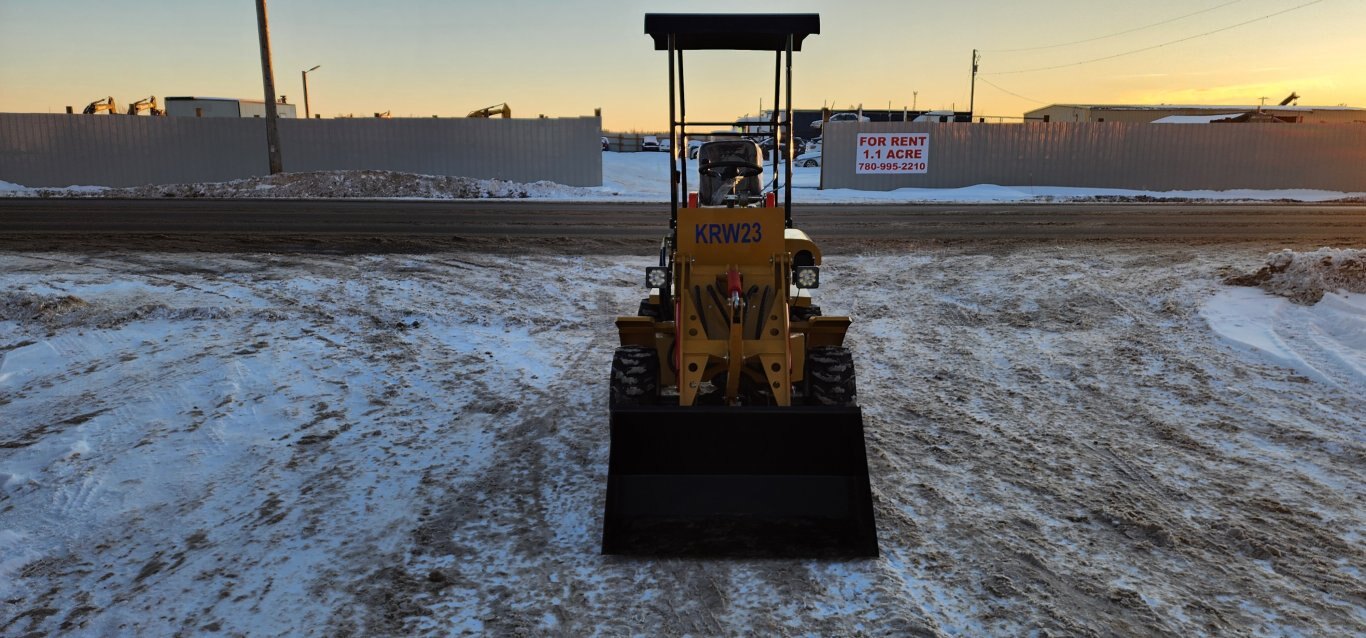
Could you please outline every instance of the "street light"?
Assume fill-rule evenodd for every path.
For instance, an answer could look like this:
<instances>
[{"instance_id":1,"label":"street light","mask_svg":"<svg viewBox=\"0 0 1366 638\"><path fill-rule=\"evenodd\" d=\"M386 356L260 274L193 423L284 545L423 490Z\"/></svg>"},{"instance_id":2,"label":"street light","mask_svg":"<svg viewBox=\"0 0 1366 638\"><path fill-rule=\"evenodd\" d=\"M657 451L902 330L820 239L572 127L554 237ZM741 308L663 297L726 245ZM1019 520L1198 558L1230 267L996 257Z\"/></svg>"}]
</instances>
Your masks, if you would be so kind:
<instances>
[{"instance_id":1,"label":"street light","mask_svg":"<svg viewBox=\"0 0 1366 638\"><path fill-rule=\"evenodd\" d=\"M311 113L309 108L309 104L307 80L307 74L312 71L319 69L321 65L315 65L315 66L302 72L303 86L305 101L305 110L306 114L305 119L311 119Z\"/></svg>"}]
</instances>

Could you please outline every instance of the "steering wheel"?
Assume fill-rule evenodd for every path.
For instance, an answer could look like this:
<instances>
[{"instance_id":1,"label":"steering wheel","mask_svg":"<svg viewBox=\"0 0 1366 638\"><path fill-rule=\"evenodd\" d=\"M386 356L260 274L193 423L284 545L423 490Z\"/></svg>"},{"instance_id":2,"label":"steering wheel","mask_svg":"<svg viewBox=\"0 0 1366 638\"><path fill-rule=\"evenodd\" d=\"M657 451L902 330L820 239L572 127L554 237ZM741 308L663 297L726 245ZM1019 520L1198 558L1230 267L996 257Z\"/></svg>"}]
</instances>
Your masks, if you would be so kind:
<instances>
[{"instance_id":1,"label":"steering wheel","mask_svg":"<svg viewBox=\"0 0 1366 638\"><path fill-rule=\"evenodd\" d=\"M762 167L756 163L740 160L719 160L700 165L700 171L715 178L724 179L728 177L723 169L735 169L735 173L732 177L744 178L758 175L762 173Z\"/></svg>"}]
</instances>

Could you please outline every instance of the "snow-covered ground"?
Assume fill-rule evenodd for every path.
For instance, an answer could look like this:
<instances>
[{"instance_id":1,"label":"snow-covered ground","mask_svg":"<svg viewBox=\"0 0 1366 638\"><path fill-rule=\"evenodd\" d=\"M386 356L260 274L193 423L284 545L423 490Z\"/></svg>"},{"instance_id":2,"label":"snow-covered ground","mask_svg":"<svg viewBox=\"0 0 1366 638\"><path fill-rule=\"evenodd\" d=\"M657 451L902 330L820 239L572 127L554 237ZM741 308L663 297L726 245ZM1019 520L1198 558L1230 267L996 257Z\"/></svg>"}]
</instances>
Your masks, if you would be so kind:
<instances>
[{"instance_id":1,"label":"snow-covered ground","mask_svg":"<svg viewBox=\"0 0 1366 638\"><path fill-rule=\"evenodd\" d=\"M635 310L650 247L628 256L619 244L514 245L475 242L456 252L407 255L9 253L0 261L0 635L505 635L1342 636L1366 634L1366 424L1366 295L1330 291L1314 306L1219 282L1264 264L1265 248L1150 243L828 246L820 303L828 314L851 314L882 557L870 560L656 560L598 555L607 454L606 381L616 314Z\"/></svg>"},{"instance_id":2,"label":"snow-covered ground","mask_svg":"<svg viewBox=\"0 0 1366 638\"><path fill-rule=\"evenodd\" d=\"M1316 304L1307 307L1294 304L1287 300L1273 297L1260 290L1247 288L1232 288L1218 293L1200 310L1214 332L1226 340L1258 351L1272 360L1318 382L1345 388L1366 388L1366 293L1328 293Z\"/></svg>"},{"instance_id":3,"label":"snow-covered ground","mask_svg":"<svg viewBox=\"0 0 1366 638\"><path fill-rule=\"evenodd\" d=\"M551 200L651 202L668 201L669 155L662 153L628 153L606 152L602 154L604 185L596 188L574 187L547 182L525 184L496 180L407 174L388 171L340 171L289 174L219 183L110 188L81 186L62 188L31 188L0 181L0 196L49 197L294 197L431 198L533 198ZM1301 202L1366 201L1366 192L1344 192L1298 189L1286 190L1166 191L1050 186L1001 186L988 184L949 189L905 188L892 191L862 191L846 189L820 189L820 168L796 167L792 178L794 203L1014 203L1074 201L1297 201Z\"/></svg>"}]
</instances>

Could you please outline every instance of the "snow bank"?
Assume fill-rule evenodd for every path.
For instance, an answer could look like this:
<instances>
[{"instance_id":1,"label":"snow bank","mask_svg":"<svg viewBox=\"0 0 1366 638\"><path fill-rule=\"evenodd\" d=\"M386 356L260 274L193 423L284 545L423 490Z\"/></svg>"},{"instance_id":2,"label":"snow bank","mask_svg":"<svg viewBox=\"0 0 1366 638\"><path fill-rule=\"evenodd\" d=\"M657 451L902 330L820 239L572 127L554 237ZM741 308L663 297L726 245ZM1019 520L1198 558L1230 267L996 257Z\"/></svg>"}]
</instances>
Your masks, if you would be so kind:
<instances>
[{"instance_id":1,"label":"snow bank","mask_svg":"<svg viewBox=\"0 0 1366 638\"><path fill-rule=\"evenodd\" d=\"M142 186L121 188L81 187L27 189L19 187L9 193L15 195L45 197L193 198L411 198L434 199L522 198L545 195L547 191L558 193L562 186L545 182L525 184L501 180L427 175L376 170L291 173L221 182Z\"/></svg>"},{"instance_id":2,"label":"snow bank","mask_svg":"<svg viewBox=\"0 0 1366 638\"><path fill-rule=\"evenodd\" d=\"M1221 291L1203 305L1200 312L1215 333L1236 347L1250 349L1313 380L1341 387L1366 389L1366 295L1351 293L1325 293L1320 302L1310 306L1299 305L1259 290L1248 288L1232 288Z\"/></svg>"},{"instance_id":3,"label":"snow bank","mask_svg":"<svg viewBox=\"0 0 1366 638\"><path fill-rule=\"evenodd\" d=\"M1200 312L1215 333L1231 344L1253 350L1312 379L1341 387L1366 388L1366 293L1366 250L1322 248L1315 251L1300 253L1288 249L1269 254L1265 265L1253 274L1229 277L1223 283L1243 287L1223 290L1205 303Z\"/></svg>"},{"instance_id":4,"label":"snow bank","mask_svg":"<svg viewBox=\"0 0 1366 638\"><path fill-rule=\"evenodd\" d=\"M1223 282L1230 285L1257 286L1273 294L1288 298L1292 302L1303 304L1313 304L1319 302L1327 292L1339 290L1358 293L1366 293L1366 249L1343 249L1321 248L1313 252L1301 253L1287 249L1268 255L1267 264L1253 274L1230 277Z\"/></svg>"},{"instance_id":5,"label":"snow bank","mask_svg":"<svg viewBox=\"0 0 1366 638\"><path fill-rule=\"evenodd\" d=\"M630 153L602 152L603 187L575 187L549 182L520 183L501 180L427 175L378 170L329 171L285 174L222 182L111 188L92 186L71 186L63 188L31 188L0 181L0 195L25 197L214 198L392 198L442 199L532 198L556 201L612 201L657 203L668 201L669 154L662 153ZM837 204L880 203L1161 202L1222 201L1292 201L1297 202L1366 201L1366 194L1302 189L1274 190L1239 190L1147 191L1126 189L982 184L959 188L904 188L891 191L866 191L847 189L820 189L820 167L793 169L793 202ZM696 185L696 162L689 162L689 185ZM765 174L773 175L773 167L769 164Z\"/></svg>"}]
</instances>

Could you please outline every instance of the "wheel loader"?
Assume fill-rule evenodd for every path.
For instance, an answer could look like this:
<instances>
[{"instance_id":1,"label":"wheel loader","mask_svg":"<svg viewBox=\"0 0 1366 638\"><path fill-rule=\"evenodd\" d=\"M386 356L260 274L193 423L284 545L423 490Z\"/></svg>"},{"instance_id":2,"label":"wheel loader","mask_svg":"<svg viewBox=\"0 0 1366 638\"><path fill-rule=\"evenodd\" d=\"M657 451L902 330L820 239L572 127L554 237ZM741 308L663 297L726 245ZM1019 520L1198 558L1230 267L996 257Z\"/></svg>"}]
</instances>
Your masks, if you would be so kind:
<instances>
[{"instance_id":1,"label":"wheel loader","mask_svg":"<svg viewBox=\"0 0 1366 638\"><path fill-rule=\"evenodd\" d=\"M612 360L610 384L610 453L602 545L604 554L876 556L878 551L853 358L844 341L851 319L823 314L811 295L820 285L821 250L803 231L793 227L791 209L792 157L781 157L784 144L773 144L773 179L765 181L765 160L739 123L687 121L684 101L683 52L698 50L774 51L774 105L786 80L786 111L773 110L767 133L783 140L791 138L791 59L806 37L820 32L818 14L646 14L645 31L669 61L671 149L687 149L690 126L708 130L707 138L727 137L717 126L735 127L729 137L704 143L698 151L698 190L690 193L688 152L672 151L669 230L660 244L658 265L646 269L644 283L649 292L634 315L616 319L620 342ZM784 180L775 178L781 164Z\"/></svg>"}]
</instances>

